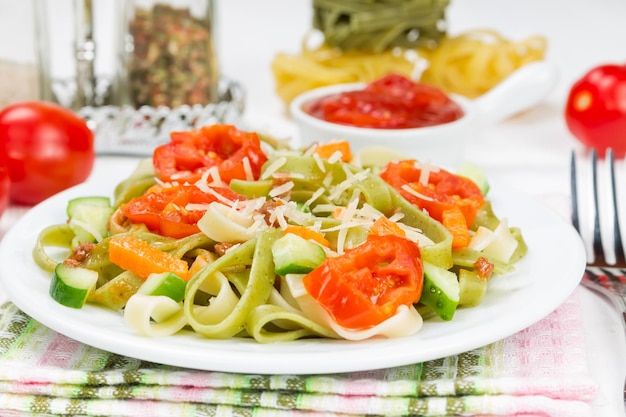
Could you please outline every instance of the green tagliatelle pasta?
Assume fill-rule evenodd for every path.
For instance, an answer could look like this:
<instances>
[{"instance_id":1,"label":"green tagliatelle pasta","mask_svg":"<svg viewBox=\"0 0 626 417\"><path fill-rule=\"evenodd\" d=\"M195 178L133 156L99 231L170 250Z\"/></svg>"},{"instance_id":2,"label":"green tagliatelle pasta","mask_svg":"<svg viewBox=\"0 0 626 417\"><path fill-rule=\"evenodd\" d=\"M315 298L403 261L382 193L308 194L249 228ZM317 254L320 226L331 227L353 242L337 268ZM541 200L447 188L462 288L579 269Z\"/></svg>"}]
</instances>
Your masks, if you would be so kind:
<instances>
[{"instance_id":1,"label":"green tagliatelle pasta","mask_svg":"<svg viewBox=\"0 0 626 417\"><path fill-rule=\"evenodd\" d=\"M345 50L355 49L381 52L395 47L412 48L423 46L433 46L445 33L445 10L449 3L449 0L387 0L383 1L371 0L313 0L313 7L314 12L313 23L314 28L321 30L328 45L339 47Z\"/></svg>"},{"instance_id":2,"label":"green tagliatelle pasta","mask_svg":"<svg viewBox=\"0 0 626 417\"><path fill-rule=\"evenodd\" d=\"M33 249L33 258L36 264L45 271L52 272L59 261L49 255L45 248L53 247L69 249L74 235L74 233L68 224L61 224L59 225L53 225L46 228L40 232L34 248Z\"/></svg>"},{"instance_id":3,"label":"green tagliatelle pasta","mask_svg":"<svg viewBox=\"0 0 626 417\"><path fill-rule=\"evenodd\" d=\"M271 257L271 245L277 236L277 230L273 229L262 233L257 237L242 244L205 267L189 281L186 292L184 308L190 325L197 333L210 338L227 338L235 336L244 330L246 321L252 309L266 302L274 285L274 272ZM242 270L232 274L244 280L245 284L240 284L240 297L234 307L224 319L216 323L211 323L210 320L202 319L202 309L207 307L197 307L194 301L196 296L204 281L216 273L225 271L231 268ZM224 275L230 275L226 271Z\"/></svg>"},{"instance_id":4,"label":"green tagliatelle pasta","mask_svg":"<svg viewBox=\"0 0 626 417\"><path fill-rule=\"evenodd\" d=\"M87 297L87 302L99 304L123 313L127 324L141 334L150 337L168 336L183 330L190 330L203 337L215 339L238 337L252 338L261 343L274 343L316 337L358 340L375 336L394 337L417 331L428 312L422 305L404 306L391 318L371 328L353 329L342 327L308 295L302 283L307 272L277 273L274 248L276 242L292 227L308 230L324 242L309 238L306 242L318 245L317 250L328 258L336 257L364 243L372 232L372 225L382 217L395 225L407 239L418 243L422 261L443 271L456 274L460 268L469 275L477 263L493 265L496 274L505 274L514 270L514 264L525 256L527 249L520 230L499 219L487 201L480 209L472 226L473 233L483 227L489 233L501 233L509 244L515 244L509 259L501 260L487 249L472 247L453 249L452 236L444 225L410 202L380 176L379 171L394 154L385 157L358 155L350 162L342 162L337 154L329 158L318 157L313 150L271 149L258 179L235 179L228 186L242 198L234 201L220 194L212 203L188 203L182 210L204 210L197 226L200 231L181 238L166 237L139 223L130 223L121 213L122 207L157 183L150 166L143 161L134 173L116 187L113 206L116 210L108 221L109 236L76 246L76 231L66 223L51 226L41 231L33 251L33 260L45 271L52 272L60 260L55 248L80 267L98 271L98 281ZM164 290L148 292L146 278L110 260L109 242L119 236L131 236L147 243L177 260L184 260L190 268L182 299L175 299ZM204 178L195 185L207 193L216 193L211 187L226 187L214 178ZM464 305L477 305L481 300L475 295L462 301ZM368 160L368 166L363 166L358 160Z\"/></svg>"}]
</instances>

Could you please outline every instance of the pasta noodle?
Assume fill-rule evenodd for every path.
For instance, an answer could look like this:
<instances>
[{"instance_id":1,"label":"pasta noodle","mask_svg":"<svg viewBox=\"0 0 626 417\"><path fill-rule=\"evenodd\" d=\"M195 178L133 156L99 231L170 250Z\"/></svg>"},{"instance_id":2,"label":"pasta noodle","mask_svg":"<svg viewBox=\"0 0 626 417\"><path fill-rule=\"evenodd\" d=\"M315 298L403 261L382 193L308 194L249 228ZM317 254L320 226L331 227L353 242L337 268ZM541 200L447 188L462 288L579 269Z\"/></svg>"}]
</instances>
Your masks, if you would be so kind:
<instances>
[{"instance_id":1,"label":"pasta noodle","mask_svg":"<svg viewBox=\"0 0 626 417\"><path fill-rule=\"evenodd\" d=\"M142 335L153 337L159 337L172 335L182 329L187 323L182 306L167 296L151 296L139 294L134 294L125 305L124 316L128 325Z\"/></svg>"},{"instance_id":2,"label":"pasta noodle","mask_svg":"<svg viewBox=\"0 0 626 417\"><path fill-rule=\"evenodd\" d=\"M441 40L436 48L419 50L421 55L428 61L428 66L422 75L422 81L439 87L448 92L474 98L483 94L491 89L514 71L524 65L544 58L547 46L546 39L541 36L533 36L517 42L506 39L500 34L492 30L472 30L456 36L445 37Z\"/></svg>"}]
</instances>

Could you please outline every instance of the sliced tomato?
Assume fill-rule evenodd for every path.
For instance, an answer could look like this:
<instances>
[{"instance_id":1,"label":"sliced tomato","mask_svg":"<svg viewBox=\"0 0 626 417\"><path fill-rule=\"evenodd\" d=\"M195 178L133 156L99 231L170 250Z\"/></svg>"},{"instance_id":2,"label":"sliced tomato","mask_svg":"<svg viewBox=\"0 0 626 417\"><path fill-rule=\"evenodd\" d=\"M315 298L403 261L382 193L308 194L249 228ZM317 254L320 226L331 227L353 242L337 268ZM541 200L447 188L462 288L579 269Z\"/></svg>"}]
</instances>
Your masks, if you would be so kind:
<instances>
[{"instance_id":1,"label":"sliced tomato","mask_svg":"<svg viewBox=\"0 0 626 417\"><path fill-rule=\"evenodd\" d=\"M311 296L319 302L338 324L350 329L364 329L377 325L395 314L399 306L405 305L409 306L419 300L423 285L423 266L420 250L416 243L396 235L386 235L382 236L370 234L365 242L339 256L327 258L324 263L304 277L303 284Z\"/></svg>"},{"instance_id":2,"label":"sliced tomato","mask_svg":"<svg viewBox=\"0 0 626 417\"><path fill-rule=\"evenodd\" d=\"M199 180L206 171L212 167L217 167L221 179L227 184L233 179L247 179L250 172L254 179L258 179L263 164L268 160L261 146L257 133L242 131L231 125L215 124L190 131L172 132L170 136L170 142L156 148L153 154L153 161L157 177L162 181L184 183L194 183Z\"/></svg>"},{"instance_id":3,"label":"sliced tomato","mask_svg":"<svg viewBox=\"0 0 626 417\"><path fill-rule=\"evenodd\" d=\"M391 162L380 172L380 176L389 184L399 191L405 199L428 212L430 216L437 220L442 221L444 211L450 210L456 207L462 212L468 227L472 224L477 212L484 203L484 197L477 185L469 179L452 173L443 169L417 163L413 160L407 160L396 162ZM428 170L425 180L421 178L424 168ZM409 189L405 189L407 185Z\"/></svg>"},{"instance_id":4,"label":"sliced tomato","mask_svg":"<svg viewBox=\"0 0 626 417\"><path fill-rule=\"evenodd\" d=\"M184 185L172 187L166 187L158 185L148 190L144 195L133 199L121 207L123 214L133 223L144 223L148 229L162 235L174 238L182 238L200 232L197 223L207 210L201 206L217 201L217 196L204 192L194 185ZM232 201L242 200L245 198L228 189L215 187L214 191ZM199 206L189 207L188 204L198 204Z\"/></svg>"}]
</instances>

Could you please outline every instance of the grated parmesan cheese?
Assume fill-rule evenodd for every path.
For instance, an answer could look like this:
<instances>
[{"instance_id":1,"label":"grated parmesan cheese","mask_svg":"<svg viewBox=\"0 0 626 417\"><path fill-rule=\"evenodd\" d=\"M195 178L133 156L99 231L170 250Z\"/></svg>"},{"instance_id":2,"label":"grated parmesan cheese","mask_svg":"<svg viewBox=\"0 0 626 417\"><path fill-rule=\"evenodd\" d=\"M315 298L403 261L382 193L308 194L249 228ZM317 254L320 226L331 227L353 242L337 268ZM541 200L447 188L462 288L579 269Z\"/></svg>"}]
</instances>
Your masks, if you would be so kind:
<instances>
[{"instance_id":1,"label":"grated parmesan cheese","mask_svg":"<svg viewBox=\"0 0 626 417\"><path fill-rule=\"evenodd\" d=\"M325 189L321 187L317 189L308 200L304 203L304 207L310 207L311 204L324 194L325 190Z\"/></svg>"},{"instance_id":2,"label":"grated parmesan cheese","mask_svg":"<svg viewBox=\"0 0 626 417\"><path fill-rule=\"evenodd\" d=\"M323 159L317 154L313 154L312 156L318 166L318 167L322 173L325 173L326 171L325 165Z\"/></svg>"},{"instance_id":3,"label":"grated parmesan cheese","mask_svg":"<svg viewBox=\"0 0 626 417\"><path fill-rule=\"evenodd\" d=\"M351 222L356 212L359 199L354 197L347 206L342 221L341 226L343 226L339 231L338 235L337 244L337 252L341 254L344 252L348 229L352 227ZM358 198L358 193L354 193L357 194Z\"/></svg>"},{"instance_id":4,"label":"grated parmesan cheese","mask_svg":"<svg viewBox=\"0 0 626 417\"><path fill-rule=\"evenodd\" d=\"M397 222L404 218L405 217L404 213L398 211L391 216L390 215L389 220L396 222Z\"/></svg>"},{"instance_id":5,"label":"grated parmesan cheese","mask_svg":"<svg viewBox=\"0 0 626 417\"><path fill-rule=\"evenodd\" d=\"M322 185L327 189L329 188L333 181L333 176L331 172L328 172L322 181Z\"/></svg>"},{"instance_id":6,"label":"grated parmesan cheese","mask_svg":"<svg viewBox=\"0 0 626 417\"><path fill-rule=\"evenodd\" d=\"M405 191L412 195L424 200L429 201L434 201L434 199L418 192L407 184L403 184L401 188Z\"/></svg>"},{"instance_id":7,"label":"grated parmesan cheese","mask_svg":"<svg viewBox=\"0 0 626 417\"><path fill-rule=\"evenodd\" d=\"M269 195L271 197L276 197L284 194L290 191L295 185L293 181L289 181L270 190Z\"/></svg>"},{"instance_id":8,"label":"grated parmesan cheese","mask_svg":"<svg viewBox=\"0 0 626 417\"><path fill-rule=\"evenodd\" d=\"M309 157L315 155L314 153L318 146L318 143L314 143L306 149L303 153L303 156Z\"/></svg>"},{"instance_id":9,"label":"grated parmesan cheese","mask_svg":"<svg viewBox=\"0 0 626 417\"><path fill-rule=\"evenodd\" d=\"M255 180L254 179L254 175L253 175L251 166L249 158L247 156L242 159L242 160L244 171L246 175L246 180L251 181Z\"/></svg>"},{"instance_id":10,"label":"grated parmesan cheese","mask_svg":"<svg viewBox=\"0 0 626 417\"><path fill-rule=\"evenodd\" d=\"M305 178L304 174L298 173L277 172L271 176L275 179L305 179Z\"/></svg>"},{"instance_id":11,"label":"grated parmesan cheese","mask_svg":"<svg viewBox=\"0 0 626 417\"><path fill-rule=\"evenodd\" d=\"M277 222L282 230L284 230L287 228L288 224L287 220L285 216L285 210L286 206L277 206L273 211L270 217L270 223Z\"/></svg>"},{"instance_id":12,"label":"grated parmesan cheese","mask_svg":"<svg viewBox=\"0 0 626 417\"><path fill-rule=\"evenodd\" d=\"M212 187L208 186L204 187L199 186L203 184L197 184L198 187L205 192L212 195L220 202L231 207L237 204L237 201L233 201L216 192Z\"/></svg>"},{"instance_id":13,"label":"grated parmesan cheese","mask_svg":"<svg viewBox=\"0 0 626 417\"><path fill-rule=\"evenodd\" d=\"M343 156L343 154L341 151L337 150L328 158L328 162L331 163L335 163L341 160Z\"/></svg>"},{"instance_id":14,"label":"grated parmesan cheese","mask_svg":"<svg viewBox=\"0 0 626 417\"><path fill-rule=\"evenodd\" d=\"M346 174L346 179L332 188L329 196L329 200L337 202L343 193L350 188L356 183L365 179L369 173L369 169L361 171L356 174L352 173L347 166L343 166L344 170Z\"/></svg>"},{"instance_id":15,"label":"grated parmesan cheese","mask_svg":"<svg viewBox=\"0 0 626 417\"><path fill-rule=\"evenodd\" d=\"M416 161L414 165L416 169L420 169L420 176L418 180L420 184L425 186L428 185L431 172L439 172L440 168L436 166L431 164L429 161L423 162Z\"/></svg>"},{"instance_id":16,"label":"grated parmesan cheese","mask_svg":"<svg viewBox=\"0 0 626 417\"><path fill-rule=\"evenodd\" d=\"M206 171L207 175L207 177L205 180L209 185L214 186L223 187L227 187L227 184L224 183L221 178L218 167L217 166L213 166ZM208 181L208 178L212 179L210 180L212 181Z\"/></svg>"},{"instance_id":17,"label":"grated parmesan cheese","mask_svg":"<svg viewBox=\"0 0 626 417\"><path fill-rule=\"evenodd\" d=\"M285 165L287 161L286 157L283 156L278 158L268 166L262 174L261 179L267 179L274 175L281 167Z\"/></svg>"}]
</instances>

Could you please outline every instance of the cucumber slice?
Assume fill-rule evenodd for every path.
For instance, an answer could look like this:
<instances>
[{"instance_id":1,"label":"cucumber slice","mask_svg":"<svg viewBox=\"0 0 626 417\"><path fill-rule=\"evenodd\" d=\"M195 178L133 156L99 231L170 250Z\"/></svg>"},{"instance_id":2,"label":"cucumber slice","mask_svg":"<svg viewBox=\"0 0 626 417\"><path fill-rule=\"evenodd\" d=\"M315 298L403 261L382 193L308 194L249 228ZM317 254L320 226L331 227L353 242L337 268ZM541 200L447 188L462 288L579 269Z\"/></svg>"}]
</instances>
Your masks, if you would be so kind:
<instances>
[{"instance_id":1,"label":"cucumber slice","mask_svg":"<svg viewBox=\"0 0 626 417\"><path fill-rule=\"evenodd\" d=\"M459 305L472 307L480 304L487 291L488 284L488 280L480 277L475 272L465 269L459 269Z\"/></svg>"},{"instance_id":2,"label":"cucumber slice","mask_svg":"<svg viewBox=\"0 0 626 417\"><path fill-rule=\"evenodd\" d=\"M423 304L431 308L443 320L448 321L452 319L459 304L459 283L456 274L448 270L436 266L427 262L423 262L424 270L424 284L420 301Z\"/></svg>"},{"instance_id":3,"label":"cucumber slice","mask_svg":"<svg viewBox=\"0 0 626 417\"><path fill-rule=\"evenodd\" d=\"M322 247L318 244L307 240L293 233L288 233L275 241L272 246L272 251L275 267L275 272L280 275L293 274L305 274L311 271L325 261L326 254Z\"/></svg>"},{"instance_id":4,"label":"cucumber slice","mask_svg":"<svg viewBox=\"0 0 626 417\"><path fill-rule=\"evenodd\" d=\"M114 210L111 206L109 197L81 197L69 201L67 208L67 212L69 216L69 226L76 235L72 242L72 247L76 247L78 244L86 242L98 242L108 235L108 222Z\"/></svg>"},{"instance_id":5,"label":"cucumber slice","mask_svg":"<svg viewBox=\"0 0 626 417\"><path fill-rule=\"evenodd\" d=\"M78 208L79 207L87 205L90 206L107 207L111 207L110 199L108 197L100 196L87 196L85 197L80 197L72 199L68 202L66 209L67 214L69 218L74 217Z\"/></svg>"},{"instance_id":6,"label":"cucumber slice","mask_svg":"<svg viewBox=\"0 0 626 417\"><path fill-rule=\"evenodd\" d=\"M177 302L183 301L186 287L186 281L185 281L177 275L171 272L165 272L163 273L156 273L150 274L146 280L137 291L138 294L149 295L155 295L153 296L161 295L166 296Z\"/></svg>"},{"instance_id":7,"label":"cucumber slice","mask_svg":"<svg viewBox=\"0 0 626 417\"><path fill-rule=\"evenodd\" d=\"M85 303L89 293L95 288L98 278L98 274L96 271L80 267L74 267L59 263L54 270L49 290L49 293L54 300L65 306L73 308L81 308Z\"/></svg>"}]
</instances>

